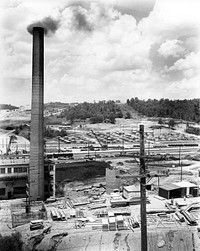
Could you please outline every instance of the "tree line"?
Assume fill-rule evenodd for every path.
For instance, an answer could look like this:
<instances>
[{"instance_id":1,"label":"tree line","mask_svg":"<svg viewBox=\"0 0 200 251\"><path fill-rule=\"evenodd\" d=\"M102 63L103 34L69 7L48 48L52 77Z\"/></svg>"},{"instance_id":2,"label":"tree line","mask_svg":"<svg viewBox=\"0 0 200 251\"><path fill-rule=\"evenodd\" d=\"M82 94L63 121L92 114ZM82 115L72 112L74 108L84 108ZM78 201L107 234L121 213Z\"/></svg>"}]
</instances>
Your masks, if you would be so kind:
<instances>
[{"instance_id":1,"label":"tree line","mask_svg":"<svg viewBox=\"0 0 200 251\"><path fill-rule=\"evenodd\" d=\"M114 124L116 118L122 118L123 114L119 106L117 105L116 105L114 101L100 101L96 103L91 103L85 102L65 110L61 113L61 116L66 118L66 119L71 121L72 123L76 120L78 119L83 120L90 119L91 124L92 123L96 123L109 122Z\"/></svg>"},{"instance_id":2,"label":"tree line","mask_svg":"<svg viewBox=\"0 0 200 251\"><path fill-rule=\"evenodd\" d=\"M190 121L195 121L193 122L199 123L200 121L200 101L199 99L183 100L175 100L163 99L157 100L155 99L141 100L136 97L135 98L127 99L127 104L137 111L138 112L146 116L151 117L158 117L171 118Z\"/></svg>"}]
</instances>

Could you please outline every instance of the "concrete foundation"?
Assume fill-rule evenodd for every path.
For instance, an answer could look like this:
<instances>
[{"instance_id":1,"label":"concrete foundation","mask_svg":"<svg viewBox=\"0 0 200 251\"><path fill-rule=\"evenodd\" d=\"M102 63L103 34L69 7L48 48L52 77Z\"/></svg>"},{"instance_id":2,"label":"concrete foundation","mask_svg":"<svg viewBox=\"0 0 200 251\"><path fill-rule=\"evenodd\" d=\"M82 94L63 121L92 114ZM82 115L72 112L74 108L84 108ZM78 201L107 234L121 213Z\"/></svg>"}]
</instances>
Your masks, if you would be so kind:
<instances>
[{"instance_id":1,"label":"concrete foundation","mask_svg":"<svg viewBox=\"0 0 200 251\"><path fill-rule=\"evenodd\" d=\"M109 195L114 189L119 189L121 184L120 179L121 178L116 178L117 175L119 175L119 171L118 169L114 169L106 168L106 191Z\"/></svg>"}]
</instances>

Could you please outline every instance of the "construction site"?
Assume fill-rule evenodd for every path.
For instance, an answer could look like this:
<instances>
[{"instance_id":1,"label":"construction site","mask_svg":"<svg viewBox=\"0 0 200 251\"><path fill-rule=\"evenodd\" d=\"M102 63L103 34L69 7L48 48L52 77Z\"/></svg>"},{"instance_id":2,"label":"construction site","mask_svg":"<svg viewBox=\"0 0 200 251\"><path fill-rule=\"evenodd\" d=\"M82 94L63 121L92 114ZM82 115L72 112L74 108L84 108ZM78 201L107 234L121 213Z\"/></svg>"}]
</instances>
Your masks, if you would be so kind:
<instances>
[{"instance_id":1,"label":"construction site","mask_svg":"<svg viewBox=\"0 0 200 251\"><path fill-rule=\"evenodd\" d=\"M200 208L199 185L199 165L198 152L194 146L182 146L180 152L180 147L148 147L147 133L143 131L144 126L140 125L138 132L131 133L137 137L137 147L129 148L130 142L125 141L124 148L112 148L109 143L107 149L96 141L91 143L100 149L88 149L78 144L76 149L72 148L70 152L62 149L70 145L66 142L56 142L55 148L59 145L60 151L56 149L52 152L52 143L49 147L46 156L50 162L49 167L52 190L51 196L45 200L29 200L30 186L26 187L26 195L20 199L2 200L0 204L1 222L1 232L5 235L17 232L21 233L24 244L24 250L162 250L199 250L199 218ZM24 158L20 154L16 157L13 155L3 155L1 169L7 164L4 176L9 175L8 169ZM24 176L28 177L29 159L27 155L26 160L27 169ZM193 145L198 144L198 139L192 141ZM180 144L180 140L176 139L176 144ZM191 145L191 139L185 142ZM12 156L12 164L10 158Z\"/></svg>"},{"instance_id":2,"label":"construction site","mask_svg":"<svg viewBox=\"0 0 200 251\"><path fill-rule=\"evenodd\" d=\"M26 152L14 153L12 147L17 137L10 134L1 154L0 193L0 231L3 236L17 232L21 234L23 242L23 250L58 251L66 250L71 251L87 250L116 251L148 251L164 250L196 251L200 250L200 193L199 189L200 173L199 136L192 136L182 132L180 128L176 131L156 129L152 128L152 122L144 119L132 125L134 120L130 120L130 125L126 121L118 120L118 124L109 128L107 124L97 125L89 125L81 129L72 129L68 137L60 137L44 142L44 36L47 32L42 25L35 24L28 26L28 30L32 35L33 39L32 70L32 95L30 144L26 141Z\"/></svg>"}]
</instances>

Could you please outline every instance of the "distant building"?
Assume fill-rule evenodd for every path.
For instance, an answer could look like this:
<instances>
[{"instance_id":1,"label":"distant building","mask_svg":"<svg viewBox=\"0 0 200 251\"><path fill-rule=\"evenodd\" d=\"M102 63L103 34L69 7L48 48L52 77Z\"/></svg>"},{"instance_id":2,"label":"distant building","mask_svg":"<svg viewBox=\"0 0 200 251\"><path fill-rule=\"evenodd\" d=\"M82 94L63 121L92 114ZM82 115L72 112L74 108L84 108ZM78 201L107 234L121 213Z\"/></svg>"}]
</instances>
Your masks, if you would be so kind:
<instances>
[{"instance_id":1,"label":"distant building","mask_svg":"<svg viewBox=\"0 0 200 251\"><path fill-rule=\"evenodd\" d=\"M28 184L28 179L29 161L29 157L22 157L20 158L5 158L0 160L0 199L26 198L26 184ZM52 161L48 160L49 161L45 161L44 168L44 180L45 180L44 184L45 198L46 198L50 197L53 193L53 177L52 173L53 169L53 165Z\"/></svg>"},{"instance_id":2,"label":"distant building","mask_svg":"<svg viewBox=\"0 0 200 251\"><path fill-rule=\"evenodd\" d=\"M14 133L7 131L3 131L5 132L0 132L0 153L2 154L6 154L8 150L10 154L11 153L15 153L17 152L19 153L23 153L23 151L29 152L30 150L30 141L25 138L21 136L15 135ZM13 140L11 140L10 136L14 136ZM27 131L29 131L29 129L27 126Z\"/></svg>"},{"instance_id":3,"label":"distant building","mask_svg":"<svg viewBox=\"0 0 200 251\"><path fill-rule=\"evenodd\" d=\"M76 102L75 102L68 104L72 107L76 106L80 103Z\"/></svg>"}]
</instances>

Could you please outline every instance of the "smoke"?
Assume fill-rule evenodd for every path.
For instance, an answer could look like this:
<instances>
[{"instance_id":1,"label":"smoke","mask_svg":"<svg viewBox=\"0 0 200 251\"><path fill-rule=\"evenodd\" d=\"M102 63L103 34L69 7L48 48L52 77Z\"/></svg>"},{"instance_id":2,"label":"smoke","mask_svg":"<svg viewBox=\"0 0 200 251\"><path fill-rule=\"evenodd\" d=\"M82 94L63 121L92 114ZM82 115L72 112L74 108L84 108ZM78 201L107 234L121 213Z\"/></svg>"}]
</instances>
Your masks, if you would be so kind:
<instances>
[{"instance_id":1,"label":"smoke","mask_svg":"<svg viewBox=\"0 0 200 251\"><path fill-rule=\"evenodd\" d=\"M27 29L30 34L32 34L33 28L36 27L42 27L44 30L44 32L46 36L50 36L55 33L58 28L59 28L60 24L60 20L55 20L49 16L45 18L40 21L33 23L29 25L28 25Z\"/></svg>"},{"instance_id":2,"label":"smoke","mask_svg":"<svg viewBox=\"0 0 200 251\"><path fill-rule=\"evenodd\" d=\"M81 6L71 6L72 11L71 28L77 31L81 31L90 32L103 28L104 28L109 25L112 21L118 19L119 17L119 13L110 7L109 8L99 3L94 3L89 6L89 8L85 8Z\"/></svg>"},{"instance_id":3,"label":"smoke","mask_svg":"<svg viewBox=\"0 0 200 251\"><path fill-rule=\"evenodd\" d=\"M87 18L87 14L81 11L82 10L78 8L74 8L73 10L72 27L76 30L91 32L94 28L92 24L92 23L89 22Z\"/></svg>"},{"instance_id":4,"label":"smoke","mask_svg":"<svg viewBox=\"0 0 200 251\"><path fill-rule=\"evenodd\" d=\"M27 30L31 35L34 27L42 27L46 36L52 36L60 26L69 24L69 28L72 30L86 32L92 32L97 29L100 29L107 26L111 21L118 18L118 12L110 8L105 8L107 7L98 3L94 3L87 6L81 6L79 2L76 2L76 4L72 4L63 8L64 9L59 9L58 14L56 18L50 16L46 17L41 20L28 25Z\"/></svg>"}]
</instances>

